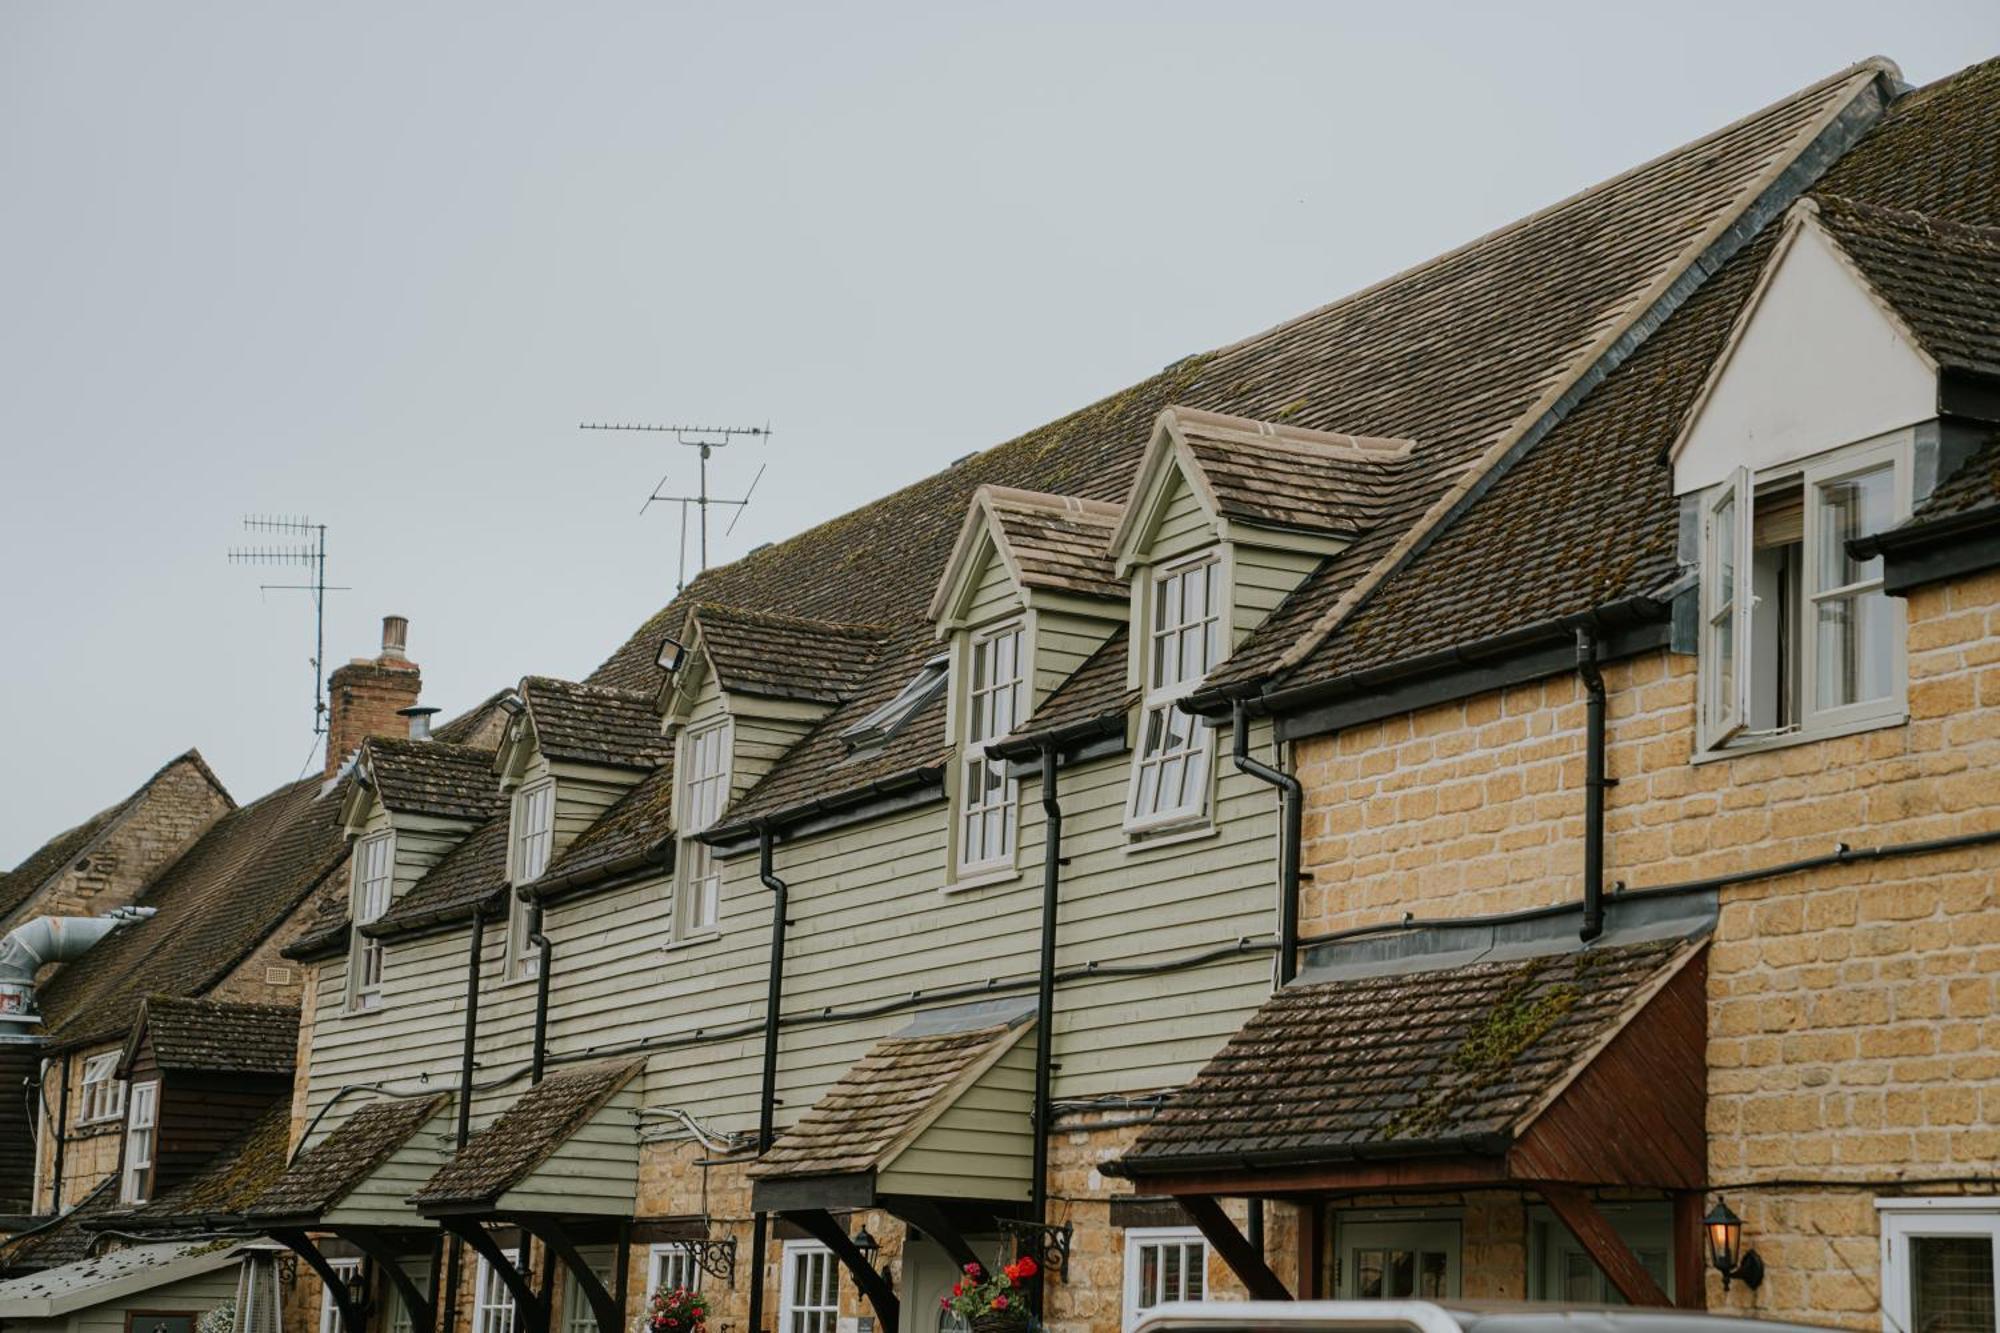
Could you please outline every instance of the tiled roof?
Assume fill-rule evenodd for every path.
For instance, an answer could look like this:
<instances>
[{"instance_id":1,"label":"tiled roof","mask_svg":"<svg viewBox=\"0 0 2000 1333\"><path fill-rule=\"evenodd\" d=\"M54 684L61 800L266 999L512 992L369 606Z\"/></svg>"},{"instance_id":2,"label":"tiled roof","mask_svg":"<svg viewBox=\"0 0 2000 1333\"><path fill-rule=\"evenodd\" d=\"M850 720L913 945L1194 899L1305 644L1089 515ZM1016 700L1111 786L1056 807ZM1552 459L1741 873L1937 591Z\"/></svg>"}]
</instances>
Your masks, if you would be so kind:
<instances>
[{"instance_id":1,"label":"tiled roof","mask_svg":"<svg viewBox=\"0 0 2000 1333\"><path fill-rule=\"evenodd\" d=\"M543 876L527 889L527 897L539 898L647 863L665 866L672 845L674 792L672 764L659 767L633 787L556 857Z\"/></svg>"},{"instance_id":2,"label":"tiled roof","mask_svg":"<svg viewBox=\"0 0 2000 1333\"><path fill-rule=\"evenodd\" d=\"M137 902L155 909L153 917L118 929L75 962L64 965L38 992L45 1028L56 1042L67 1047L127 1034L146 996L197 997L216 984L299 909L323 878L344 864L347 852L340 813L346 780L322 796L320 778L312 777L279 789L252 804L226 814L146 888Z\"/></svg>"},{"instance_id":3,"label":"tiled roof","mask_svg":"<svg viewBox=\"0 0 2000 1333\"><path fill-rule=\"evenodd\" d=\"M515 695L514 687L509 686L495 691L472 708L445 722L433 725L432 738L448 743L470 745L490 749L496 742L506 720L504 702Z\"/></svg>"},{"instance_id":4,"label":"tiled roof","mask_svg":"<svg viewBox=\"0 0 2000 1333\"><path fill-rule=\"evenodd\" d=\"M466 820L484 820L498 808L501 797L492 750L434 740L371 737L363 745L361 769L373 782L384 805L392 811Z\"/></svg>"},{"instance_id":5,"label":"tiled roof","mask_svg":"<svg viewBox=\"0 0 2000 1333\"><path fill-rule=\"evenodd\" d=\"M892 1037L878 1042L747 1170L754 1180L866 1172L877 1167L939 1114L974 1077L1021 1034L1020 1024L1001 1020L965 1030Z\"/></svg>"},{"instance_id":6,"label":"tiled roof","mask_svg":"<svg viewBox=\"0 0 2000 1333\"><path fill-rule=\"evenodd\" d=\"M1940 366L1987 375L2000 374L2000 229L1951 222L1910 211L1881 207L1822 193L1810 203L1821 223L1884 301L1889 303Z\"/></svg>"},{"instance_id":7,"label":"tiled roof","mask_svg":"<svg viewBox=\"0 0 2000 1333\"><path fill-rule=\"evenodd\" d=\"M228 803L233 805L226 790L196 750L190 750L166 763L123 800L47 841L0 878L0 919L18 909L57 873L71 865L126 813L136 808L154 785L180 765L193 765Z\"/></svg>"},{"instance_id":8,"label":"tiled roof","mask_svg":"<svg viewBox=\"0 0 2000 1333\"><path fill-rule=\"evenodd\" d=\"M1109 540L1123 514L1123 507L1114 503L995 486L981 487L983 502L1019 570L1022 583L1029 587L1043 587L1119 601L1129 596L1126 583L1117 577L1109 552Z\"/></svg>"},{"instance_id":9,"label":"tiled roof","mask_svg":"<svg viewBox=\"0 0 2000 1333\"><path fill-rule=\"evenodd\" d=\"M432 1118L450 1100L445 1094L422 1098L374 1101L358 1109L324 1138L303 1150L243 1211L253 1220L316 1218L335 1206Z\"/></svg>"},{"instance_id":10,"label":"tiled roof","mask_svg":"<svg viewBox=\"0 0 2000 1333\"><path fill-rule=\"evenodd\" d=\"M677 600L650 620L591 677L603 683L654 691L658 644L698 603L715 602L820 619L887 623L895 629L870 676L724 820L836 798L944 761L944 730L909 731L886 751L847 758L838 734L901 689L936 646L922 617L978 486L989 484L1122 503L1160 411L1176 405L1309 429L1417 441L1394 510L1317 574L1236 656L1253 679L1266 673L1291 646L1316 633L1326 614L1475 463L1534 419L1643 306L1734 221L1775 176L1881 76L1874 64L1844 72L1711 136L1401 275L1220 351L1184 359L1143 383L733 565L705 571Z\"/></svg>"},{"instance_id":11,"label":"tiled roof","mask_svg":"<svg viewBox=\"0 0 2000 1333\"><path fill-rule=\"evenodd\" d=\"M643 1068L643 1061L622 1063L613 1061L558 1069L526 1092L487 1129L472 1137L411 1199L418 1206L489 1202L520 1182L580 1128Z\"/></svg>"},{"instance_id":12,"label":"tiled roof","mask_svg":"<svg viewBox=\"0 0 2000 1333\"><path fill-rule=\"evenodd\" d=\"M1409 440L1368 439L1265 422L1175 406L1172 418L1222 516L1257 526L1354 537L1373 528L1393 512L1415 445Z\"/></svg>"},{"instance_id":13,"label":"tiled roof","mask_svg":"<svg viewBox=\"0 0 2000 1333\"><path fill-rule=\"evenodd\" d=\"M279 1097L239 1140L191 1177L149 1203L105 1218L101 1225L137 1231L205 1228L211 1219L239 1214L267 1191L285 1172L289 1147L291 1109L289 1097Z\"/></svg>"},{"instance_id":14,"label":"tiled roof","mask_svg":"<svg viewBox=\"0 0 2000 1333\"><path fill-rule=\"evenodd\" d=\"M666 760L670 752L650 693L532 676L522 680L520 694L533 721L538 746L545 756L619 767L650 768Z\"/></svg>"},{"instance_id":15,"label":"tiled roof","mask_svg":"<svg viewBox=\"0 0 2000 1333\"><path fill-rule=\"evenodd\" d=\"M1700 945L1675 939L1313 983L1302 979L1276 992L1189 1084L1179 1090L1121 1159L1125 1170L1307 1158L1338 1160L1393 1149L1398 1155L1442 1151L1499 1152L1566 1081Z\"/></svg>"},{"instance_id":16,"label":"tiled roof","mask_svg":"<svg viewBox=\"0 0 2000 1333\"><path fill-rule=\"evenodd\" d=\"M1910 526L1963 516L2000 507L2000 431L1996 433L1977 449L1918 506L1909 522Z\"/></svg>"},{"instance_id":17,"label":"tiled roof","mask_svg":"<svg viewBox=\"0 0 2000 1333\"><path fill-rule=\"evenodd\" d=\"M1123 730L1124 720L1138 701L1139 691L1127 689L1128 632L1122 625L1069 675L1017 731L1017 737L1065 736L1080 730Z\"/></svg>"},{"instance_id":18,"label":"tiled roof","mask_svg":"<svg viewBox=\"0 0 2000 1333\"><path fill-rule=\"evenodd\" d=\"M1772 250L1776 227L1767 227L1488 491L1384 581L1302 661L1276 678L1274 688L1365 686L1372 672L1626 601L1658 597L1678 578L1676 501L1665 456ZM1982 229L2000 226L2000 62L1994 60L1905 97L1816 184L1813 195L1824 213L1856 214L1866 206L1920 212L1935 231L1943 219ZM1318 613L1318 595L1311 584L1273 614L1259 638L1282 639ZM1230 663L1214 679L1248 681L1263 668ZM1977 474L1963 484L1977 492Z\"/></svg>"},{"instance_id":19,"label":"tiled roof","mask_svg":"<svg viewBox=\"0 0 2000 1333\"><path fill-rule=\"evenodd\" d=\"M155 995L145 999L128 1051L128 1058L143 1034L162 1069L225 1073L289 1075L295 1068L300 1015L293 1006L241 1003Z\"/></svg>"},{"instance_id":20,"label":"tiled roof","mask_svg":"<svg viewBox=\"0 0 2000 1333\"><path fill-rule=\"evenodd\" d=\"M349 922L350 885L347 876L341 875L324 880L300 912L301 929L279 952L288 959L309 961L326 958L343 950L347 945Z\"/></svg>"},{"instance_id":21,"label":"tiled roof","mask_svg":"<svg viewBox=\"0 0 2000 1333\"><path fill-rule=\"evenodd\" d=\"M80 1261L89 1256L100 1238L83 1223L113 1212L118 1206L118 1175L113 1173L96 1186L68 1212L50 1224L0 1240L0 1271L9 1274L54 1268Z\"/></svg>"},{"instance_id":22,"label":"tiled roof","mask_svg":"<svg viewBox=\"0 0 2000 1333\"><path fill-rule=\"evenodd\" d=\"M723 689L733 693L834 704L851 693L872 662L886 631L879 625L838 623L706 603L692 611L703 647Z\"/></svg>"},{"instance_id":23,"label":"tiled roof","mask_svg":"<svg viewBox=\"0 0 2000 1333\"><path fill-rule=\"evenodd\" d=\"M365 934L382 939L426 929L461 919L469 919L471 912L494 902L506 891L507 847L510 819L503 812L474 829L423 875L417 883L393 903L383 915L364 929Z\"/></svg>"}]
</instances>

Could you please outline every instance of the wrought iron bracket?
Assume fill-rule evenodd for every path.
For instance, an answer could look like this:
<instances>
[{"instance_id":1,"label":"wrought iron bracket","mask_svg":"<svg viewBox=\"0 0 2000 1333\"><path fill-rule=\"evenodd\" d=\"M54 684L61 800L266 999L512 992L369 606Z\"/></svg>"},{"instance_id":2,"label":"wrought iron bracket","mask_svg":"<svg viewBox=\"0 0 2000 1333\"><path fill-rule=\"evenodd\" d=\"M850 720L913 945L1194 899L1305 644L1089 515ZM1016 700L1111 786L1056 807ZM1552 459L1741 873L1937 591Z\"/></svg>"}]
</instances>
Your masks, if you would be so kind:
<instances>
[{"instance_id":1,"label":"wrought iron bracket","mask_svg":"<svg viewBox=\"0 0 2000 1333\"><path fill-rule=\"evenodd\" d=\"M672 1239L662 1243L664 1247L682 1250L705 1273L725 1283L733 1285L736 1267L737 1243L734 1238Z\"/></svg>"},{"instance_id":2,"label":"wrought iron bracket","mask_svg":"<svg viewBox=\"0 0 2000 1333\"><path fill-rule=\"evenodd\" d=\"M1073 1227L1069 1222L1058 1225L1008 1219L1000 1219L1002 1230L1015 1238L1017 1254L1025 1254L1034 1258L1043 1272L1058 1276L1065 1272L1070 1255Z\"/></svg>"}]
</instances>

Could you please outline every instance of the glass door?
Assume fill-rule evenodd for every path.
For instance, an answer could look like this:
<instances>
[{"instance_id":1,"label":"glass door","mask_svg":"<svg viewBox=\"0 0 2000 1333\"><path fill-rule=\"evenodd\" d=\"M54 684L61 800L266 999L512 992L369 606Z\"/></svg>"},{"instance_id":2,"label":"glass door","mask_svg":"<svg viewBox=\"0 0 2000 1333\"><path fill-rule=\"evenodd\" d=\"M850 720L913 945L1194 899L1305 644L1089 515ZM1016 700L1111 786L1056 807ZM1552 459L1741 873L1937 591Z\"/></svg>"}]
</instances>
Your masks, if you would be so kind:
<instances>
[{"instance_id":1,"label":"glass door","mask_svg":"<svg viewBox=\"0 0 2000 1333\"><path fill-rule=\"evenodd\" d=\"M1460 1295L1461 1227L1457 1218L1403 1217L1372 1214L1342 1217L1336 1226L1337 1283L1335 1295L1343 1299L1454 1299Z\"/></svg>"}]
</instances>

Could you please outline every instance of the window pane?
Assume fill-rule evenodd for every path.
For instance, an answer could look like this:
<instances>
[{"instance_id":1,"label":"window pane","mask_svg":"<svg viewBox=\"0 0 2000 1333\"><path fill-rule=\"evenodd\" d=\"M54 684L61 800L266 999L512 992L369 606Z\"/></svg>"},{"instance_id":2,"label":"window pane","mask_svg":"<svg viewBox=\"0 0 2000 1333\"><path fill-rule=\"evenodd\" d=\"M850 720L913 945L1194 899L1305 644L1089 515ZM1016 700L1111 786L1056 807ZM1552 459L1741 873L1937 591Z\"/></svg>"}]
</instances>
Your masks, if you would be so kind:
<instances>
[{"instance_id":1,"label":"window pane","mask_svg":"<svg viewBox=\"0 0 2000 1333\"><path fill-rule=\"evenodd\" d=\"M1362 1250L1356 1252L1356 1261L1358 1297L1362 1299L1380 1299L1383 1294L1383 1284L1385 1252L1380 1250Z\"/></svg>"},{"instance_id":2,"label":"window pane","mask_svg":"<svg viewBox=\"0 0 2000 1333\"><path fill-rule=\"evenodd\" d=\"M1413 1252L1397 1250L1391 1252L1385 1282L1385 1294L1391 1298L1407 1298L1413 1296L1415 1291L1415 1265Z\"/></svg>"},{"instance_id":3,"label":"window pane","mask_svg":"<svg viewBox=\"0 0 2000 1333\"><path fill-rule=\"evenodd\" d=\"M1822 600L1816 610L1817 705L1826 708L1887 697L1892 691L1895 610L1888 596L1879 590Z\"/></svg>"},{"instance_id":4,"label":"window pane","mask_svg":"<svg viewBox=\"0 0 2000 1333\"><path fill-rule=\"evenodd\" d=\"M1421 1253L1418 1273L1419 1287L1417 1294L1420 1298L1433 1300L1445 1298L1446 1294L1447 1257L1443 1252L1426 1251Z\"/></svg>"},{"instance_id":5,"label":"window pane","mask_svg":"<svg viewBox=\"0 0 2000 1333\"><path fill-rule=\"evenodd\" d=\"M1596 1303L1599 1295L1597 1280L1598 1272L1588 1255L1576 1250L1566 1250L1562 1252L1561 1299L1572 1302Z\"/></svg>"},{"instance_id":6,"label":"window pane","mask_svg":"<svg viewBox=\"0 0 2000 1333\"><path fill-rule=\"evenodd\" d=\"M1708 685L1708 703L1711 724L1719 727L1732 708L1735 668L1734 617L1726 611L1712 623L1710 674Z\"/></svg>"},{"instance_id":7,"label":"window pane","mask_svg":"<svg viewBox=\"0 0 2000 1333\"><path fill-rule=\"evenodd\" d=\"M1884 468L1821 485L1818 489L1821 507L1820 540L1817 568L1817 588L1831 590L1881 577L1880 556L1857 562L1845 549L1848 540L1884 530L1893 520L1894 493L1892 468Z\"/></svg>"},{"instance_id":8,"label":"window pane","mask_svg":"<svg viewBox=\"0 0 2000 1333\"><path fill-rule=\"evenodd\" d=\"M1729 604L1735 584L1735 569L1737 564L1735 502L1733 495L1721 502L1711 513L1712 539L1716 557L1712 598L1712 605L1719 609Z\"/></svg>"},{"instance_id":9,"label":"window pane","mask_svg":"<svg viewBox=\"0 0 2000 1333\"><path fill-rule=\"evenodd\" d=\"M1995 1333L1996 1326L1993 1242L1985 1236L1919 1236L1910 1239L1910 1250L1913 1333Z\"/></svg>"}]
</instances>

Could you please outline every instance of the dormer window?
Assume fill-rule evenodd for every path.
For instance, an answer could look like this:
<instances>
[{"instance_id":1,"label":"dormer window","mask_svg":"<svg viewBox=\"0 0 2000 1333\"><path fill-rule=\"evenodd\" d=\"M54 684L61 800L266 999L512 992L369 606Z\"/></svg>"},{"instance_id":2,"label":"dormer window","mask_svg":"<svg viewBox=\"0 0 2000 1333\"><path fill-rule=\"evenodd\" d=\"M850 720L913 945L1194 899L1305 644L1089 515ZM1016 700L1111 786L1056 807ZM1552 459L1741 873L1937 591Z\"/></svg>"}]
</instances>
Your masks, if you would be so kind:
<instances>
[{"instance_id":1,"label":"dormer window","mask_svg":"<svg viewBox=\"0 0 2000 1333\"><path fill-rule=\"evenodd\" d=\"M350 948L350 1009L369 1010L380 1006L383 971L383 942L363 934L359 928L375 921L385 913L390 905L393 861L393 833L385 832L367 836L356 842L352 863L350 919L354 928Z\"/></svg>"},{"instance_id":2,"label":"dormer window","mask_svg":"<svg viewBox=\"0 0 2000 1333\"><path fill-rule=\"evenodd\" d=\"M1856 559L1847 548L1850 540L1882 531L1909 515L1909 463L1904 439L1875 441L1755 473L1743 467L1701 499L1702 626L1700 690L1702 746L1708 750L1834 735L1901 718L1905 709L1903 604L1883 592L1881 558Z\"/></svg>"},{"instance_id":3,"label":"dormer window","mask_svg":"<svg viewBox=\"0 0 2000 1333\"><path fill-rule=\"evenodd\" d=\"M961 873L1003 868L1012 864L1016 834L1016 784L1008 776L1005 762L987 757L985 744L1011 733L1021 714L1024 675L1022 627L1017 623L978 634L968 647L965 743L962 751L958 867Z\"/></svg>"},{"instance_id":4,"label":"dormer window","mask_svg":"<svg viewBox=\"0 0 2000 1333\"><path fill-rule=\"evenodd\" d=\"M711 826L725 807L729 791L734 727L727 719L683 732L677 769L681 789L679 828L682 835L678 859L681 868L677 930L683 937L712 933L719 928L722 872L713 849L695 836Z\"/></svg>"},{"instance_id":5,"label":"dormer window","mask_svg":"<svg viewBox=\"0 0 2000 1333\"><path fill-rule=\"evenodd\" d=\"M1137 830L1199 820L1207 815L1211 780L1212 730L1178 708L1178 701L1192 691L1219 660L1222 649L1222 606L1219 558L1213 552L1160 569L1154 574L1148 613L1144 715L1132 780L1126 827Z\"/></svg>"},{"instance_id":6,"label":"dormer window","mask_svg":"<svg viewBox=\"0 0 2000 1333\"><path fill-rule=\"evenodd\" d=\"M77 1118L78 1126L116 1121L124 1112L126 1083L116 1076L121 1053L114 1051L90 1057L83 1066Z\"/></svg>"},{"instance_id":7,"label":"dormer window","mask_svg":"<svg viewBox=\"0 0 2000 1333\"><path fill-rule=\"evenodd\" d=\"M515 794L511 814L510 883L516 890L542 877L550 858L554 821L554 783L546 781L524 788ZM516 978L538 976L541 957L530 938L533 908L516 893L510 894L509 945L510 974Z\"/></svg>"}]
</instances>

